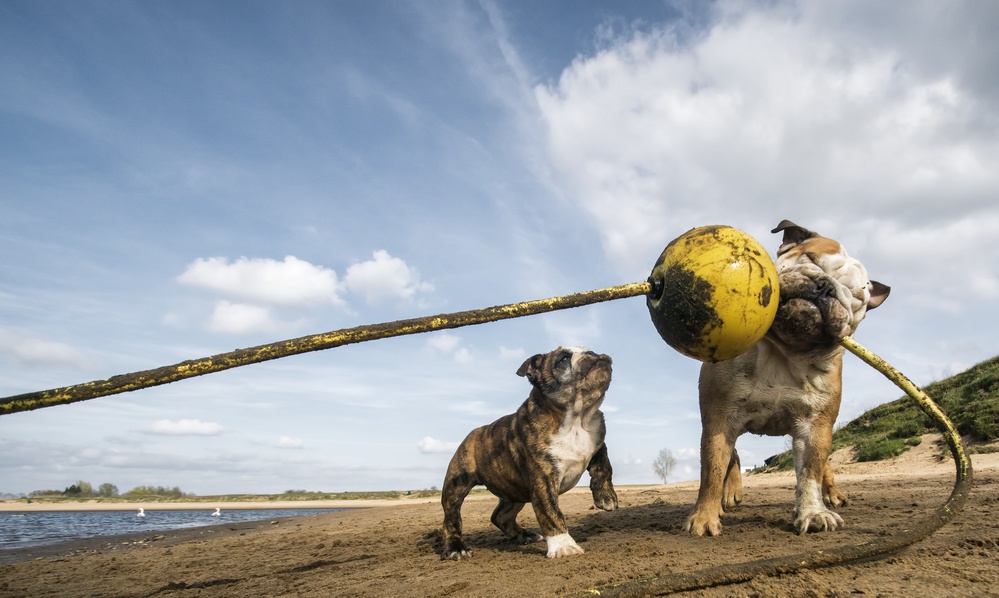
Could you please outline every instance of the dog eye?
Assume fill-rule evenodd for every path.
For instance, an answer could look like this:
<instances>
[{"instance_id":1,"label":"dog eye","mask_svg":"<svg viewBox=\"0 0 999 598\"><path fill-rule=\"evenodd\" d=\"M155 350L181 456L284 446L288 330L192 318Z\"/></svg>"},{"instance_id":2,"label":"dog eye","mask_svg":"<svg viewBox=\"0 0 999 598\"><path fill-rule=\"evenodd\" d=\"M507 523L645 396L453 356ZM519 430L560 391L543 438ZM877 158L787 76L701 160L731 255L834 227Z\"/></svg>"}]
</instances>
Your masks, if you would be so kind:
<instances>
[{"instance_id":1,"label":"dog eye","mask_svg":"<svg viewBox=\"0 0 999 598\"><path fill-rule=\"evenodd\" d=\"M556 362L556 367L567 367L571 360L571 354L567 353L562 353L559 357Z\"/></svg>"}]
</instances>

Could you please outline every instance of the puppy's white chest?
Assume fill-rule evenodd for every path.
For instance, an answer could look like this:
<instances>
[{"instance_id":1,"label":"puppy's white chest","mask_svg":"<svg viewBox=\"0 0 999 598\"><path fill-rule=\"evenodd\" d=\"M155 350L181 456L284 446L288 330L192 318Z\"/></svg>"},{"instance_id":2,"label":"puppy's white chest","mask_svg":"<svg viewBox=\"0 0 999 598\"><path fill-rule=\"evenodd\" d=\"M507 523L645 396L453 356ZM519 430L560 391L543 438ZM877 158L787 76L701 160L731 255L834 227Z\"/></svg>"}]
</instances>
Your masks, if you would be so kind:
<instances>
[{"instance_id":1,"label":"puppy's white chest","mask_svg":"<svg viewBox=\"0 0 999 598\"><path fill-rule=\"evenodd\" d=\"M598 430L586 430L579 418L573 418L575 421L566 421L552 440L549 449L549 453L555 460L561 475L559 493L563 493L576 485L597 449L600 442Z\"/></svg>"}]
</instances>

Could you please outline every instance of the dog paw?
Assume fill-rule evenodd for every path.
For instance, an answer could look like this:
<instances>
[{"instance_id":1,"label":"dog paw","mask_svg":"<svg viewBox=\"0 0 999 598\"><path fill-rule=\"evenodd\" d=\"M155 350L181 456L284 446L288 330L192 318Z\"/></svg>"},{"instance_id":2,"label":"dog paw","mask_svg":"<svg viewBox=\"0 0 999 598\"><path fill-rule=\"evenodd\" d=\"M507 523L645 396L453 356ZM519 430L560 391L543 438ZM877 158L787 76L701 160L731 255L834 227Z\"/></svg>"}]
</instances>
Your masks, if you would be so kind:
<instances>
[{"instance_id":1,"label":"dog paw","mask_svg":"<svg viewBox=\"0 0 999 598\"><path fill-rule=\"evenodd\" d=\"M719 514L710 514L699 511L695 511L685 521L684 528L690 535L697 536L702 536L706 534L712 536L717 536L721 534L722 527Z\"/></svg>"},{"instance_id":2,"label":"dog paw","mask_svg":"<svg viewBox=\"0 0 999 598\"><path fill-rule=\"evenodd\" d=\"M532 543L543 540L545 538L540 534L526 530L521 530L519 534L513 539L520 544L527 544Z\"/></svg>"},{"instance_id":3,"label":"dog paw","mask_svg":"<svg viewBox=\"0 0 999 598\"><path fill-rule=\"evenodd\" d=\"M834 507L836 508L844 506L848 504L847 497L835 486L831 486L824 489L823 496L824 504L829 507Z\"/></svg>"},{"instance_id":4,"label":"dog paw","mask_svg":"<svg viewBox=\"0 0 999 598\"><path fill-rule=\"evenodd\" d=\"M583 554L584 550L576 543L568 533L547 537L547 558L558 558L564 556Z\"/></svg>"},{"instance_id":5,"label":"dog paw","mask_svg":"<svg viewBox=\"0 0 999 598\"><path fill-rule=\"evenodd\" d=\"M800 514L796 517L794 524L796 530L799 535L805 534L809 531L835 531L840 526L844 524L843 519L835 512L828 510L823 510L815 512Z\"/></svg>"},{"instance_id":6,"label":"dog paw","mask_svg":"<svg viewBox=\"0 0 999 598\"><path fill-rule=\"evenodd\" d=\"M463 558L470 558L472 554L462 541L459 540L450 542L441 554L441 560L460 560Z\"/></svg>"},{"instance_id":7,"label":"dog paw","mask_svg":"<svg viewBox=\"0 0 999 598\"><path fill-rule=\"evenodd\" d=\"M616 493L612 488L607 490L595 491L593 493L594 505L601 510L610 511L615 511L618 507L618 498Z\"/></svg>"},{"instance_id":8,"label":"dog paw","mask_svg":"<svg viewBox=\"0 0 999 598\"><path fill-rule=\"evenodd\" d=\"M734 471L730 471L724 482L722 494L722 508L727 511L739 505L743 500L744 495L741 475L737 464Z\"/></svg>"},{"instance_id":9,"label":"dog paw","mask_svg":"<svg viewBox=\"0 0 999 598\"><path fill-rule=\"evenodd\" d=\"M740 486L739 491L731 491L726 487L722 500L723 508L726 510L732 509L740 504L743 499L743 494Z\"/></svg>"}]
</instances>

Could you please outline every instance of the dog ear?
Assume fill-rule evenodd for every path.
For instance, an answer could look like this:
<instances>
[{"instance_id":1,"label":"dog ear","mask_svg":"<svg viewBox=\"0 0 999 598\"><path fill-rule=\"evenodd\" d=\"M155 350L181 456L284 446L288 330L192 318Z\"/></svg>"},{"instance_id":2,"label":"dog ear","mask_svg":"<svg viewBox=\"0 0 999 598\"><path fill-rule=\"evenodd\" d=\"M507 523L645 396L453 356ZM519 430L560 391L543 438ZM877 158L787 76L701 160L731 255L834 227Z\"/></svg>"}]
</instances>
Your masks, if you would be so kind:
<instances>
[{"instance_id":1,"label":"dog ear","mask_svg":"<svg viewBox=\"0 0 999 598\"><path fill-rule=\"evenodd\" d=\"M526 376L528 380L533 384L538 380L540 370L543 364L544 355L540 354L537 354L527 359L517 370L517 375L522 377Z\"/></svg>"},{"instance_id":2,"label":"dog ear","mask_svg":"<svg viewBox=\"0 0 999 598\"><path fill-rule=\"evenodd\" d=\"M770 233L784 232L782 244L796 244L812 237L819 236L814 232L799 226L792 222L785 219L780 222Z\"/></svg>"},{"instance_id":3,"label":"dog ear","mask_svg":"<svg viewBox=\"0 0 999 598\"><path fill-rule=\"evenodd\" d=\"M882 304L887 298L890 292L890 287L879 282L874 280L870 281L872 286L870 299L867 305L867 311L874 309Z\"/></svg>"}]
</instances>

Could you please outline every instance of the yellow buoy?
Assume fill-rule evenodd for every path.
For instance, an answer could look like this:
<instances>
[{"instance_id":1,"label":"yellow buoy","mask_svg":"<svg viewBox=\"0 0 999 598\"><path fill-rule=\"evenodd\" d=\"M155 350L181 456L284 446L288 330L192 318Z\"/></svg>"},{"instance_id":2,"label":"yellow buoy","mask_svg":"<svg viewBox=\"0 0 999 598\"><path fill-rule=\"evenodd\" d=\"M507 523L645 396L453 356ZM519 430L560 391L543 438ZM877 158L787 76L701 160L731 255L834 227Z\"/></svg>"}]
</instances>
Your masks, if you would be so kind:
<instances>
[{"instance_id":1,"label":"yellow buoy","mask_svg":"<svg viewBox=\"0 0 999 598\"><path fill-rule=\"evenodd\" d=\"M684 355L703 361L714 362L726 360L745 352L764 336L772 323L778 307L779 293L777 273L773 261L759 242L744 232L730 226L705 226L690 230L670 243L656 262L649 279L653 289L646 299L654 325L665 342Z\"/></svg>"}]
</instances>

